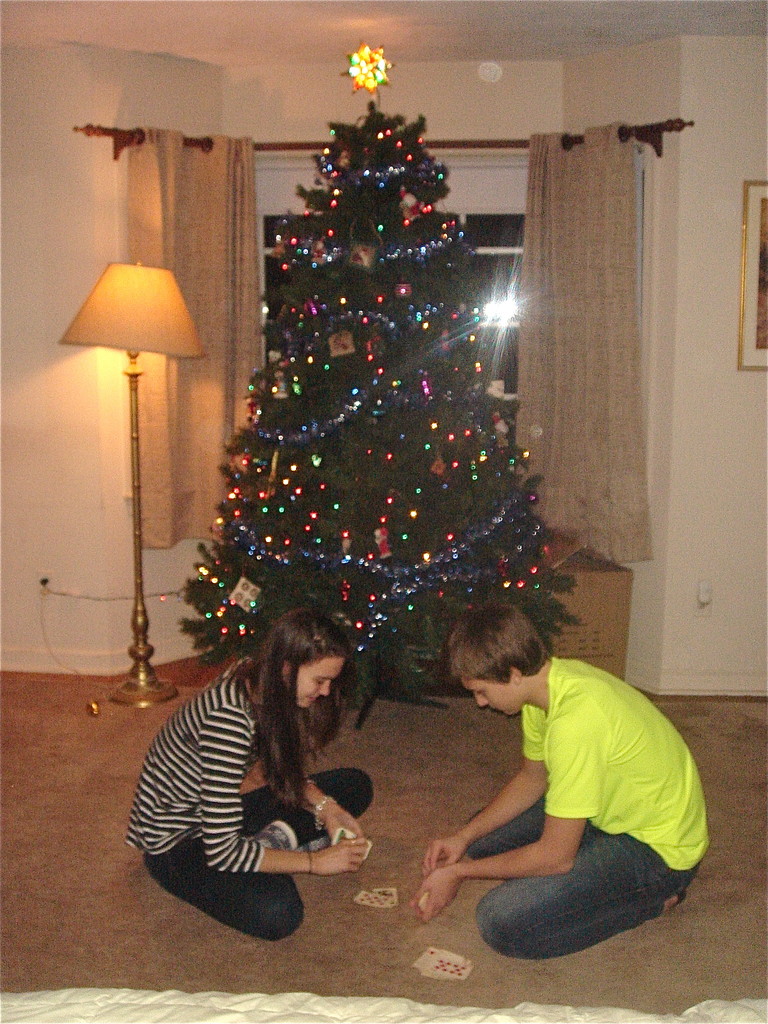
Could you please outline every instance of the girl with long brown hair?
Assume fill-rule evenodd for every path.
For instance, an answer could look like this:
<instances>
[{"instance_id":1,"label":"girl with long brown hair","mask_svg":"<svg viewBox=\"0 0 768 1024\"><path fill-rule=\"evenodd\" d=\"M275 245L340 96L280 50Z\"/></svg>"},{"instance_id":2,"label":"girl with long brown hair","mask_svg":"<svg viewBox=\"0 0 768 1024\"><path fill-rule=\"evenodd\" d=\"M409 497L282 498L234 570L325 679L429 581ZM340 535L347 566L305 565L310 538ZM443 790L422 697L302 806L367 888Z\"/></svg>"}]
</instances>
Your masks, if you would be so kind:
<instances>
[{"instance_id":1,"label":"girl with long brown hair","mask_svg":"<svg viewBox=\"0 0 768 1024\"><path fill-rule=\"evenodd\" d=\"M240 661L172 714L153 741L144 761L130 817L127 842L143 851L148 870L163 888L224 923L253 936L275 940L291 934L303 919L303 904L291 875L298 873L326 875L358 871L369 847L358 819L373 798L370 777L356 768L343 768L307 775L308 760L334 738L340 726L344 691L353 672L350 645L342 630L325 616L300 608L276 620L257 658ZM356 836L331 845L331 838L341 828Z\"/></svg>"}]
</instances>

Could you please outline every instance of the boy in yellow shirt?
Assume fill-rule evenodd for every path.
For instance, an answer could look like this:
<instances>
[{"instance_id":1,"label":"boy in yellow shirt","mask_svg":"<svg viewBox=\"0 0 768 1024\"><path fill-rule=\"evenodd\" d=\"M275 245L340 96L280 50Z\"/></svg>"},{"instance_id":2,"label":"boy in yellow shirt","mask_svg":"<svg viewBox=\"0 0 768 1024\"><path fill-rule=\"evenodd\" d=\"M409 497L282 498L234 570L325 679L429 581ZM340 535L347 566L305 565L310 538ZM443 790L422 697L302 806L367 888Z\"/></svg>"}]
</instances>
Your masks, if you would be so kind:
<instances>
[{"instance_id":1,"label":"boy in yellow shirt","mask_svg":"<svg viewBox=\"0 0 768 1024\"><path fill-rule=\"evenodd\" d=\"M672 724L642 693L608 673L579 661L549 657L529 620L517 609L500 604L466 611L447 639L450 671L473 695L477 704L511 715L521 712L523 735L523 766L488 805L453 835L430 842L423 861L423 880L411 903L422 921L428 921L452 901L465 878L499 879L503 882L485 895L477 907L478 926L485 941L503 955L538 960L578 951L657 916L683 898L708 845L705 802L697 769L689 750Z\"/></svg>"}]
</instances>

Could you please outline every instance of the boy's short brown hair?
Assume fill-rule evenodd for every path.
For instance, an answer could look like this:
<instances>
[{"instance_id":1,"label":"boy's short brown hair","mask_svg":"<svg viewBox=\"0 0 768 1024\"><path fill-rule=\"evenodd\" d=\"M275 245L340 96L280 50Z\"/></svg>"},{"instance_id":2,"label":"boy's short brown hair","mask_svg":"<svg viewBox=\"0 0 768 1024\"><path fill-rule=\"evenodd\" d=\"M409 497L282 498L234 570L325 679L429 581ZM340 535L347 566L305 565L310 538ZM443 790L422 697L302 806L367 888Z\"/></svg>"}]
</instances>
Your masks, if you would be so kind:
<instances>
[{"instance_id":1,"label":"boy's short brown hair","mask_svg":"<svg viewBox=\"0 0 768 1024\"><path fill-rule=\"evenodd\" d=\"M495 682L509 682L511 670L516 667L525 677L536 674L544 664L548 656L546 649L529 619L516 607L499 603L480 606L466 610L451 629L446 644L449 670L453 678L462 681L477 679Z\"/></svg>"}]
</instances>

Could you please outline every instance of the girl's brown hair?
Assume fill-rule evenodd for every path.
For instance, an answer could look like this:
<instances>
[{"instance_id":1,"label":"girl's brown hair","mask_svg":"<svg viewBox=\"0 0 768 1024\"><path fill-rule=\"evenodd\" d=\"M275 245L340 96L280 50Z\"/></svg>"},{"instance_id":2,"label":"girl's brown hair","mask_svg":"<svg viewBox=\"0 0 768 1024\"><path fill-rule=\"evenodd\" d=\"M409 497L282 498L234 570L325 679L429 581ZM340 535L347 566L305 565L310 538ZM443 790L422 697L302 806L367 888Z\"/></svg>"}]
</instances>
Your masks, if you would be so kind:
<instances>
[{"instance_id":1,"label":"girl's brown hair","mask_svg":"<svg viewBox=\"0 0 768 1024\"><path fill-rule=\"evenodd\" d=\"M516 667L525 677L536 674L544 664L548 655L544 645L530 621L517 607L501 604L488 604L465 611L452 628L445 643L450 675L460 681L475 679L505 683L509 681L511 670Z\"/></svg>"},{"instance_id":2,"label":"girl's brown hair","mask_svg":"<svg viewBox=\"0 0 768 1024\"><path fill-rule=\"evenodd\" d=\"M337 733L341 722L344 696L354 677L351 644L342 630L330 618L308 609L297 609L285 614L275 621L257 658L242 661L237 673L249 692L256 720L253 752L261 760L266 782L278 798L294 808L302 805L308 756L321 750ZM319 698L308 708L297 707L297 675L300 667L325 657L339 657L345 660L342 671L333 682L329 696Z\"/></svg>"}]
</instances>

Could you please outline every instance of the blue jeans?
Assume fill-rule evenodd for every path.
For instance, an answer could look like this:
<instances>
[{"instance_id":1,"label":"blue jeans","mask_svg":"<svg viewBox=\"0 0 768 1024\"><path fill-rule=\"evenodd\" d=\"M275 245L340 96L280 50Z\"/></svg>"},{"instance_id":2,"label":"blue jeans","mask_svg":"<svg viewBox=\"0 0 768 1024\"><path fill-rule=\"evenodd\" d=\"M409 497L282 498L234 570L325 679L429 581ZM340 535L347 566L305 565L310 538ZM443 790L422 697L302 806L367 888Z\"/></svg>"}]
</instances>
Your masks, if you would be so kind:
<instances>
[{"instance_id":1,"label":"blue jeans","mask_svg":"<svg viewBox=\"0 0 768 1024\"><path fill-rule=\"evenodd\" d=\"M289 874L270 874L259 872L225 872L208 867L201 837L183 841L159 855L144 854L145 863L150 873L163 888L225 924L251 936L271 940L278 940L292 934L303 921L303 904L294 881ZM272 821L278 819L285 821L295 830L299 846L318 837L313 815L309 811L289 809L278 801L267 787L261 787L243 796L244 822L243 826L245 834L255 834ZM332 797L356 818L368 808L373 796L372 783L367 774L355 768L340 768L310 776L323 792Z\"/></svg>"},{"instance_id":2,"label":"blue jeans","mask_svg":"<svg viewBox=\"0 0 768 1024\"><path fill-rule=\"evenodd\" d=\"M479 902L476 915L481 936L495 950L505 956L529 959L545 959L579 951L661 914L666 899L674 895L683 896L698 867L683 871L671 869L651 847L626 834L610 835L587 823L573 868L565 874L507 880L487 893ZM526 812L470 845L466 854L474 859L496 855L535 842L541 835L544 824L544 802L542 798Z\"/></svg>"}]
</instances>

